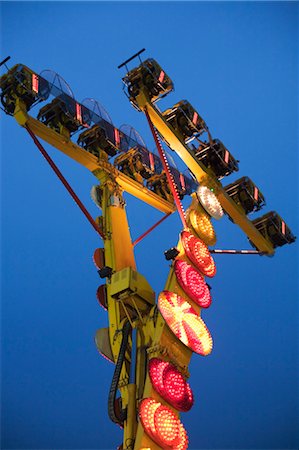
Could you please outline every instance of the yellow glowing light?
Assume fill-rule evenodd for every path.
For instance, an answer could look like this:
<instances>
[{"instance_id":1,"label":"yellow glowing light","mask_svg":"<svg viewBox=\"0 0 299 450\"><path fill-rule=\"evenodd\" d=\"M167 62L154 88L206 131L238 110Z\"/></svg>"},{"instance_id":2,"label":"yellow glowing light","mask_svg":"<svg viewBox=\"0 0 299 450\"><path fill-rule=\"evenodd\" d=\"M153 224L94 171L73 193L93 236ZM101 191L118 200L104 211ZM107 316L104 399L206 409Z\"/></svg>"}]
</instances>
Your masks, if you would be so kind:
<instances>
[{"instance_id":1,"label":"yellow glowing light","mask_svg":"<svg viewBox=\"0 0 299 450\"><path fill-rule=\"evenodd\" d=\"M190 223L199 238L203 240L207 245L211 246L215 245L216 241L216 235L210 219L208 215L204 211L200 212L196 210L192 209L189 215Z\"/></svg>"},{"instance_id":2,"label":"yellow glowing light","mask_svg":"<svg viewBox=\"0 0 299 450\"><path fill-rule=\"evenodd\" d=\"M162 291L159 296L158 303L159 309L168 326L179 340L193 351L204 356L208 355L212 350L213 343L211 335L205 323L197 314L188 302L178 295L169 291Z\"/></svg>"},{"instance_id":3,"label":"yellow glowing light","mask_svg":"<svg viewBox=\"0 0 299 450\"><path fill-rule=\"evenodd\" d=\"M163 449L186 450L188 446L188 438L183 425L173 411L169 407L158 402L151 398L144 398L139 405L139 416L144 429L148 436Z\"/></svg>"},{"instance_id":4,"label":"yellow glowing light","mask_svg":"<svg viewBox=\"0 0 299 450\"><path fill-rule=\"evenodd\" d=\"M197 190L197 194L201 203L203 207L208 213L209 215L218 220L223 217L223 210L220 203L217 198L216 196L208 187L204 186L200 186Z\"/></svg>"}]
</instances>

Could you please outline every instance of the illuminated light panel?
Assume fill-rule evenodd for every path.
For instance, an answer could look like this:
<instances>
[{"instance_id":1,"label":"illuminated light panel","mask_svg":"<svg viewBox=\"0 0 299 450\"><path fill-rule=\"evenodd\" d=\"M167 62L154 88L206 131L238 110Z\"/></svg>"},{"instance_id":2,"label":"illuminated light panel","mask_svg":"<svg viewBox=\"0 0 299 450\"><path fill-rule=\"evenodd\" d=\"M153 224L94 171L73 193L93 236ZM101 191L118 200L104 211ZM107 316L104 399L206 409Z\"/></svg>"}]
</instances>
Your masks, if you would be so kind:
<instances>
[{"instance_id":1,"label":"illuminated light panel","mask_svg":"<svg viewBox=\"0 0 299 450\"><path fill-rule=\"evenodd\" d=\"M165 75L165 72L163 71L161 71L159 77L159 82L162 83L164 79Z\"/></svg>"},{"instance_id":2,"label":"illuminated light panel","mask_svg":"<svg viewBox=\"0 0 299 450\"><path fill-rule=\"evenodd\" d=\"M200 186L197 190L197 194L203 207L207 211L209 215L218 220L223 217L223 210L220 203L217 198L216 196L208 187L204 186Z\"/></svg>"},{"instance_id":3,"label":"illuminated light panel","mask_svg":"<svg viewBox=\"0 0 299 450\"><path fill-rule=\"evenodd\" d=\"M196 124L198 117L198 113L196 112L194 112L192 121L194 125L195 124Z\"/></svg>"},{"instance_id":4,"label":"illuminated light panel","mask_svg":"<svg viewBox=\"0 0 299 450\"><path fill-rule=\"evenodd\" d=\"M78 103L76 103L76 118L81 124L82 122L82 114L81 105Z\"/></svg>"},{"instance_id":5,"label":"illuminated light panel","mask_svg":"<svg viewBox=\"0 0 299 450\"><path fill-rule=\"evenodd\" d=\"M159 296L158 303L159 309L166 323L179 340L193 351L204 356L208 355L212 350L213 342L209 331L204 322L197 314L188 302L178 295L169 291L162 291Z\"/></svg>"},{"instance_id":6,"label":"illuminated light panel","mask_svg":"<svg viewBox=\"0 0 299 450\"><path fill-rule=\"evenodd\" d=\"M118 148L120 144L120 137L119 130L116 128L114 128L114 131L115 143Z\"/></svg>"},{"instance_id":7,"label":"illuminated light panel","mask_svg":"<svg viewBox=\"0 0 299 450\"><path fill-rule=\"evenodd\" d=\"M36 93L38 93L39 87L39 79L37 75L36 74L32 74L32 91Z\"/></svg>"},{"instance_id":8,"label":"illuminated light panel","mask_svg":"<svg viewBox=\"0 0 299 450\"><path fill-rule=\"evenodd\" d=\"M194 398L193 393L189 384L187 382L186 384L186 396L184 400L181 405L181 409L179 409L183 412L186 412L190 410L194 403Z\"/></svg>"},{"instance_id":9,"label":"illuminated light panel","mask_svg":"<svg viewBox=\"0 0 299 450\"><path fill-rule=\"evenodd\" d=\"M186 450L188 447L188 441L187 434L183 425L171 409L151 398L144 398L139 405L139 416L144 429L150 438L163 449L178 450Z\"/></svg>"},{"instance_id":10,"label":"illuminated light panel","mask_svg":"<svg viewBox=\"0 0 299 450\"><path fill-rule=\"evenodd\" d=\"M188 446L188 437L185 429L182 423L181 423L179 427L180 443L176 446L174 450L187 450Z\"/></svg>"},{"instance_id":11,"label":"illuminated light panel","mask_svg":"<svg viewBox=\"0 0 299 450\"><path fill-rule=\"evenodd\" d=\"M205 282L203 276L199 272L186 262L180 260L176 260L174 264L174 269L177 280L179 284L186 294L198 305L203 308L208 308L211 303L211 297L209 288Z\"/></svg>"},{"instance_id":12,"label":"illuminated light panel","mask_svg":"<svg viewBox=\"0 0 299 450\"><path fill-rule=\"evenodd\" d=\"M191 262L205 275L209 277L215 276L216 272L216 267L213 259L206 244L201 240L188 231L183 231L181 234L181 239L186 255Z\"/></svg>"},{"instance_id":13,"label":"illuminated light panel","mask_svg":"<svg viewBox=\"0 0 299 450\"><path fill-rule=\"evenodd\" d=\"M181 373L174 367L167 366L169 367L163 372L163 380L165 396L171 401L170 403L177 404L184 400L186 393L186 383Z\"/></svg>"},{"instance_id":14,"label":"illuminated light panel","mask_svg":"<svg viewBox=\"0 0 299 450\"><path fill-rule=\"evenodd\" d=\"M230 155L228 150L225 151L225 156L224 160L227 165L229 161L229 155Z\"/></svg>"},{"instance_id":15,"label":"illuminated light panel","mask_svg":"<svg viewBox=\"0 0 299 450\"><path fill-rule=\"evenodd\" d=\"M167 406L161 405L156 411L154 417L154 421L157 434L159 439L164 445L171 446L177 445L179 442L179 427L180 421L171 409Z\"/></svg>"},{"instance_id":16,"label":"illuminated light panel","mask_svg":"<svg viewBox=\"0 0 299 450\"><path fill-rule=\"evenodd\" d=\"M194 399L192 391L189 384L185 381L181 373L173 366L164 371L163 378L164 378L165 400L170 404L176 409L183 412L189 411L193 405Z\"/></svg>"},{"instance_id":17,"label":"illuminated light panel","mask_svg":"<svg viewBox=\"0 0 299 450\"><path fill-rule=\"evenodd\" d=\"M286 231L286 226L284 221L282 221L281 226L281 230L283 235L285 235Z\"/></svg>"},{"instance_id":18,"label":"illuminated light panel","mask_svg":"<svg viewBox=\"0 0 299 450\"><path fill-rule=\"evenodd\" d=\"M179 411L186 411L190 410L194 402L192 390L179 371L174 365L158 358L152 358L149 362L149 374L152 385L158 394L172 406Z\"/></svg>"},{"instance_id":19,"label":"illuminated light panel","mask_svg":"<svg viewBox=\"0 0 299 450\"><path fill-rule=\"evenodd\" d=\"M157 391L161 396L164 389L163 374L163 373L165 369L170 363L157 358L152 358L149 363L149 375L152 383L156 391Z\"/></svg>"},{"instance_id":20,"label":"illuminated light panel","mask_svg":"<svg viewBox=\"0 0 299 450\"><path fill-rule=\"evenodd\" d=\"M161 404L161 403L155 401L154 399L150 398L146 398L141 401L141 402L139 406L139 416L144 429L151 439L158 443L158 445L162 444L159 442L157 442L156 435L156 431L154 421L154 415L156 411Z\"/></svg>"},{"instance_id":21,"label":"illuminated light panel","mask_svg":"<svg viewBox=\"0 0 299 450\"><path fill-rule=\"evenodd\" d=\"M208 245L213 246L216 242L216 235L213 226L209 217L206 213L202 212L192 209L190 212L189 217L191 225L198 236L201 239Z\"/></svg>"}]
</instances>

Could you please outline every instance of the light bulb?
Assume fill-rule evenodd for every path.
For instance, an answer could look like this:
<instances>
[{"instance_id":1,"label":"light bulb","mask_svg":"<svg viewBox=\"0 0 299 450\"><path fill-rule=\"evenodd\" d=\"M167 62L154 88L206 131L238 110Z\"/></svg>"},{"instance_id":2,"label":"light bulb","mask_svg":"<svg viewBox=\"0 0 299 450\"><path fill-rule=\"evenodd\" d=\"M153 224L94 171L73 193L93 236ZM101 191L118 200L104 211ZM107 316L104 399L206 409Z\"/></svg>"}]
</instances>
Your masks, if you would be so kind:
<instances>
[{"instance_id":1,"label":"light bulb","mask_svg":"<svg viewBox=\"0 0 299 450\"><path fill-rule=\"evenodd\" d=\"M218 220L223 217L223 210L220 203L217 198L215 194L206 186L200 186L198 187L197 192L200 202L205 210L207 211L210 216Z\"/></svg>"}]
</instances>

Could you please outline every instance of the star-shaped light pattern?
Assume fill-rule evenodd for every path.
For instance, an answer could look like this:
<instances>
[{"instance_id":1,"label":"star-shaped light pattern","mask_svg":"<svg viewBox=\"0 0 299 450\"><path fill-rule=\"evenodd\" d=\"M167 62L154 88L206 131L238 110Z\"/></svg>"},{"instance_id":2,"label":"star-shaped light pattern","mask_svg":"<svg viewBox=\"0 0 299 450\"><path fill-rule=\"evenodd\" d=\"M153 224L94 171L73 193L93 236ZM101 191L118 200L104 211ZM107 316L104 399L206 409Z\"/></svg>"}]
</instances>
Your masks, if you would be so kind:
<instances>
[{"instance_id":1,"label":"star-shaped light pattern","mask_svg":"<svg viewBox=\"0 0 299 450\"><path fill-rule=\"evenodd\" d=\"M212 338L208 329L204 322L197 314L188 302L178 295L169 291L162 291L159 296L158 303L159 309L168 326L179 340L193 351L204 356L209 354L212 350Z\"/></svg>"},{"instance_id":2,"label":"star-shaped light pattern","mask_svg":"<svg viewBox=\"0 0 299 450\"><path fill-rule=\"evenodd\" d=\"M211 297L209 288L205 282L203 277L200 272L199 272L186 262L181 260L176 260L174 264L174 269L177 280L179 284L186 294L198 305L203 308L208 308L211 303Z\"/></svg>"},{"instance_id":3,"label":"star-shaped light pattern","mask_svg":"<svg viewBox=\"0 0 299 450\"><path fill-rule=\"evenodd\" d=\"M176 409L183 412L189 411L193 405L194 401L192 390L178 369L174 365L169 362L166 362L158 358L152 358L149 363L149 374L151 382L154 388L161 396L164 400Z\"/></svg>"},{"instance_id":4,"label":"star-shaped light pattern","mask_svg":"<svg viewBox=\"0 0 299 450\"><path fill-rule=\"evenodd\" d=\"M204 211L200 211L193 209L190 212L189 217L190 223L199 238L203 240L207 245L211 246L215 245L216 241L216 234L210 219L208 215Z\"/></svg>"},{"instance_id":5,"label":"star-shaped light pattern","mask_svg":"<svg viewBox=\"0 0 299 450\"><path fill-rule=\"evenodd\" d=\"M203 207L208 213L210 216L218 220L222 218L223 214L223 210L220 203L217 198L215 194L206 186L200 186L197 190L197 194L199 198L200 202Z\"/></svg>"},{"instance_id":6,"label":"star-shaped light pattern","mask_svg":"<svg viewBox=\"0 0 299 450\"><path fill-rule=\"evenodd\" d=\"M176 450L186 450L188 447L188 440L186 432L183 425L178 418L170 408L151 398L144 398L139 405L139 416L144 429L150 438L163 449Z\"/></svg>"},{"instance_id":7,"label":"star-shaped light pattern","mask_svg":"<svg viewBox=\"0 0 299 450\"><path fill-rule=\"evenodd\" d=\"M213 277L216 273L216 267L213 259L206 244L201 240L188 231L182 231L181 235L181 239L186 255L191 262L205 275L209 277Z\"/></svg>"}]
</instances>

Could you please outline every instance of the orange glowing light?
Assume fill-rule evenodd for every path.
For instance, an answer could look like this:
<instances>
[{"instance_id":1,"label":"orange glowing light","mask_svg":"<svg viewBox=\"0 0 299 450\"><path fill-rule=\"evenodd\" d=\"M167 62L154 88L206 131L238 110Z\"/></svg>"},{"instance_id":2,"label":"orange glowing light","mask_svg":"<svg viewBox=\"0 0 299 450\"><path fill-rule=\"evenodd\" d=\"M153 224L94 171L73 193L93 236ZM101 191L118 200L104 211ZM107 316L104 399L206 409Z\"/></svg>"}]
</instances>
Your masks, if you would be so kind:
<instances>
[{"instance_id":1,"label":"orange glowing light","mask_svg":"<svg viewBox=\"0 0 299 450\"><path fill-rule=\"evenodd\" d=\"M181 423L179 427L180 442L175 448L175 450L186 450L188 447L188 437L185 429L182 423Z\"/></svg>"},{"instance_id":2,"label":"orange glowing light","mask_svg":"<svg viewBox=\"0 0 299 450\"><path fill-rule=\"evenodd\" d=\"M193 351L204 356L208 355L212 350L212 338L208 329L203 320L197 315L195 311L188 302L178 295L169 291L162 291L159 296L158 303L159 309L168 326L179 340Z\"/></svg>"},{"instance_id":3,"label":"orange glowing light","mask_svg":"<svg viewBox=\"0 0 299 450\"><path fill-rule=\"evenodd\" d=\"M160 403L156 402L154 399L150 398L146 398L141 401L139 408L139 414L143 427L145 431L149 436L149 437L155 441L156 431L154 423L154 416L155 412L160 405Z\"/></svg>"},{"instance_id":4,"label":"orange glowing light","mask_svg":"<svg viewBox=\"0 0 299 450\"><path fill-rule=\"evenodd\" d=\"M179 427L180 421L174 413L168 406L160 405L155 414L154 419L155 426L158 438L165 445L170 446L174 446L178 444L179 438Z\"/></svg>"},{"instance_id":5,"label":"orange glowing light","mask_svg":"<svg viewBox=\"0 0 299 450\"><path fill-rule=\"evenodd\" d=\"M175 414L170 408L151 398L144 398L139 405L139 416L144 429L150 438L163 449L176 450L186 450L188 446L188 440L186 432L183 425Z\"/></svg>"},{"instance_id":6,"label":"orange glowing light","mask_svg":"<svg viewBox=\"0 0 299 450\"><path fill-rule=\"evenodd\" d=\"M187 295L198 305L203 308L208 308L211 303L211 297L209 288L205 282L203 276L199 272L186 262L180 260L176 260L174 264L174 269L177 280L179 284Z\"/></svg>"},{"instance_id":7,"label":"orange glowing light","mask_svg":"<svg viewBox=\"0 0 299 450\"><path fill-rule=\"evenodd\" d=\"M205 275L209 277L213 277L216 273L216 267L213 259L206 244L201 240L197 238L191 233L188 231L183 231L181 234L181 239L186 255L191 262Z\"/></svg>"},{"instance_id":8,"label":"orange glowing light","mask_svg":"<svg viewBox=\"0 0 299 450\"><path fill-rule=\"evenodd\" d=\"M196 210L192 209L189 215L190 223L199 238L203 240L207 245L211 246L215 245L216 241L216 235L213 226L209 217L204 211L200 212Z\"/></svg>"},{"instance_id":9,"label":"orange glowing light","mask_svg":"<svg viewBox=\"0 0 299 450\"><path fill-rule=\"evenodd\" d=\"M176 409L180 411L186 411L190 410L194 402L192 390L189 385L185 380L180 372L174 365L169 362L164 361L158 358L152 358L149 363L149 374L151 382L154 388L161 396L168 403Z\"/></svg>"}]
</instances>

